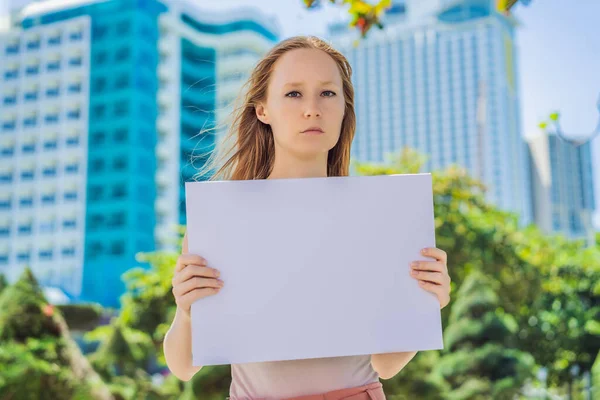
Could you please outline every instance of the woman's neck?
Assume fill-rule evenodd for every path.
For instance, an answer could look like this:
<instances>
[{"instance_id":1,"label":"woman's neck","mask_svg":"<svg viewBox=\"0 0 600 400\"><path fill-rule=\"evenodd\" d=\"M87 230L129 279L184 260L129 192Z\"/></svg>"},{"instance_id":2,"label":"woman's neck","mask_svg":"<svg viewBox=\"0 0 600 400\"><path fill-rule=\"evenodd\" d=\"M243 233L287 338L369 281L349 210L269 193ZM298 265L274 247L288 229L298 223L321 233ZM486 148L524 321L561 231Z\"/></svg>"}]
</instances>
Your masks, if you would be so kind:
<instances>
[{"instance_id":1,"label":"woman's neck","mask_svg":"<svg viewBox=\"0 0 600 400\"><path fill-rule=\"evenodd\" d=\"M307 159L301 160L291 157L275 157L273 168L267 179L305 178L318 177L327 177L327 153L324 156L320 156L313 159Z\"/></svg>"}]
</instances>

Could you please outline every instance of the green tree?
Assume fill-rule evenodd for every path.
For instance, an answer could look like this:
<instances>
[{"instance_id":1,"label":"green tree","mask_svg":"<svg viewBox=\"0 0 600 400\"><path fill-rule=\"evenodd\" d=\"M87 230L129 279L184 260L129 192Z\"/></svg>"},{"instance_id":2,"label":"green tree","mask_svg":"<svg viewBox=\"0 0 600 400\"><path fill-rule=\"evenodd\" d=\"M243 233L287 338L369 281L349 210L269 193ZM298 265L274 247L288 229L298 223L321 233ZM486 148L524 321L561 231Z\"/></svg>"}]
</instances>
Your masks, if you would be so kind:
<instances>
[{"instance_id":1,"label":"green tree","mask_svg":"<svg viewBox=\"0 0 600 400\"><path fill-rule=\"evenodd\" d=\"M519 391L526 379L530 377L535 362L530 354L520 351L517 347L516 333L517 327L515 319L503 310L492 285L492 280L482 272L474 271L467 278L458 291L457 299L452 308L448 327L444 330L445 346L444 355L436 368L453 389L448 398L455 399L486 399L493 398L506 399L513 398Z\"/></svg>"},{"instance_id":2,"label":"green tree","mask_svg":"<svg viewBox=\"0 0 600 400\"><path fill-rule=\"evenodd\" d=\"M68 329L60 313L47 303L34 276L28 268L15 284L4 290L0 296L0 366L0 398L31 399L111 399L110 394L98 375L93 371L75 343L70 336Z\"/></svg>"},{"instance_id":3,"label":"green tree","mask_svg":"<svg viewBox=\"0 0 600 400\"><path fill-rule=\"evenodd\" d=\"M5 274L0 274L0 296L4 289L8 287L8 283L4 275Z\"/></svg>"}]
</instances>

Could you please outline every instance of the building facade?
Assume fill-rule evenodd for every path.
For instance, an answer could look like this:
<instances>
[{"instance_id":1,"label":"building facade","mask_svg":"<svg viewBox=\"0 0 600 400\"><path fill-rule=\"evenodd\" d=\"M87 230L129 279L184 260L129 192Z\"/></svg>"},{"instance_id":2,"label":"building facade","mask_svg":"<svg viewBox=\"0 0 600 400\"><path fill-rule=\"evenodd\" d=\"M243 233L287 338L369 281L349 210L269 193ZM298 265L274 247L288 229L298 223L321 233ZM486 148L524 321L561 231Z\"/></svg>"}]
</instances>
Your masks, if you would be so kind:
<instances>
[{"instance_id":1,"label":"building facade","mask_svg":"<svg viewBox=\"0 0 600 400\"><path fill-rule=\"evenodd\" d=\"M532 188L532 206L535 223L547 234L561 234L572 239L586 239L592 246L595 242L592 220L595 207L594 188L591 148L591 141L577 146L561 139L554 133L541 132L528 138L528 160L530 165Z\"/></svg>"},{"instance_id":2,"label":"building facade","mask_svg":"<svg viewBox=\"0 0 600 400\"><path fill-rule=\"evenodd\" d=\"M205 159L204 153L214 147L215 133L202 131L219 123L232 98L238 93L255 60L277 41L277 25L255 11L241 11L237 14L215 15L197 10L192 3L174 1L167 3L151 0L68 1L49 0L30 4L13 14L10 29L0 34L0 93L2 97L0 116L0 271L12 282L28 265L43 285L59 287L77 301L96 301L108 306L118 306L119 296L125 288L121 278L125 271L137 265L136 253L173 248L177 235L173 225L185 222L185 197L183 182L190 180Z\"/></svg>"},{"instance_id":3,"label":"building facade","mask_svg":"<svg viewBox=\"0 0 600 400\"><path fill-rule=\"evenodd\" d=\"M416 149L428 157L424 171L435 171L453 164L464 167L488 187L487 199L501 208L518 214L523 225L531 222L529 173L526 161L526 144L521 134L519 108L519 89L516 77L515 22L511 17L496 10L494 0L408 0L395 2L386 15L384 30L372 29L368 39L356 43L356 35L343 24L330 26L330 39L349 59L354 71L353 81L356 89L357 130L352 152L353 158L361 161L382 162L387 154L395 152L406 146Z\"/></svg>"}]
</instances>

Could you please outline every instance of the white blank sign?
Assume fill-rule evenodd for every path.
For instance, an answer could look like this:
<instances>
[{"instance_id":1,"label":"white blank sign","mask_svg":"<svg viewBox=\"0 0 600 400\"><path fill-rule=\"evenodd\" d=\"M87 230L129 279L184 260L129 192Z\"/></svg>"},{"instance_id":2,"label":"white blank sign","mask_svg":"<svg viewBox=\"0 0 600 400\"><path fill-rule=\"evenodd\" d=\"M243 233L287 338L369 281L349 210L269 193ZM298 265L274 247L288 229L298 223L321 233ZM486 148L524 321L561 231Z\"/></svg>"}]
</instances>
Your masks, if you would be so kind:
<instances>
[{"instance_id":1,"label":"white blank sign","mask_svg":"<svg viewBox=\"0 0 600 400\"><path fill-rule=\"evenodd\" d=\"M424 290L409 274L411 260L432 260L419 254L422 247L435 247L433 200L431 174L207 182L186 182L187 229L189 252L206 258L209 265L219 270L225 285L218 294L196 301L191 308L193 365L198 366L358 355L443 348L440 306L435 295Z\"/></svg>"}]
</instances>

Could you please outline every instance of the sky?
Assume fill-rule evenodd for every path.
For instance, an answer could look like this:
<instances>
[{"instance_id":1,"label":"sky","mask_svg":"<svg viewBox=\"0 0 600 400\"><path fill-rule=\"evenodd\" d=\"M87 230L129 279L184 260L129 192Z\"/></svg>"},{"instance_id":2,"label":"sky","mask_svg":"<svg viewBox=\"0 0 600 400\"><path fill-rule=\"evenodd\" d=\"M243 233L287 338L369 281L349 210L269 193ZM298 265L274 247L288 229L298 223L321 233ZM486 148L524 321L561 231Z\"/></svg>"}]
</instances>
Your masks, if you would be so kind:
<instances>
[{"instance_id":1,"label":"sky","mask_svg":"<svg viewBox=\"0 0 600 400\"><path fill-rule=\"evenodd\" d=\"M600 0L579 0L575 2L563 0L531 0L529 6L516 5L513 12L519 23L516 36L521 103L522 131L525 137L537 131L539 122L545 119L553 110L561 113L561 124L567 135L589 135L599 122L600 115L597 105L600 93ZM235 8L242 5L259 7L266 13L277 17L283 38L299 34L325 35L328 23L347 17L345 11L330 5L324 0L322 9L307 11L303 5L303 0L210 0L196 3L202 8L220 10ZM593 143L596 209L600 208L600 136ZM600 209L595 216L595 227L600 230ZM0 0L0 11L3 5L9 0Z\"/></svg>"}]
</instances>

